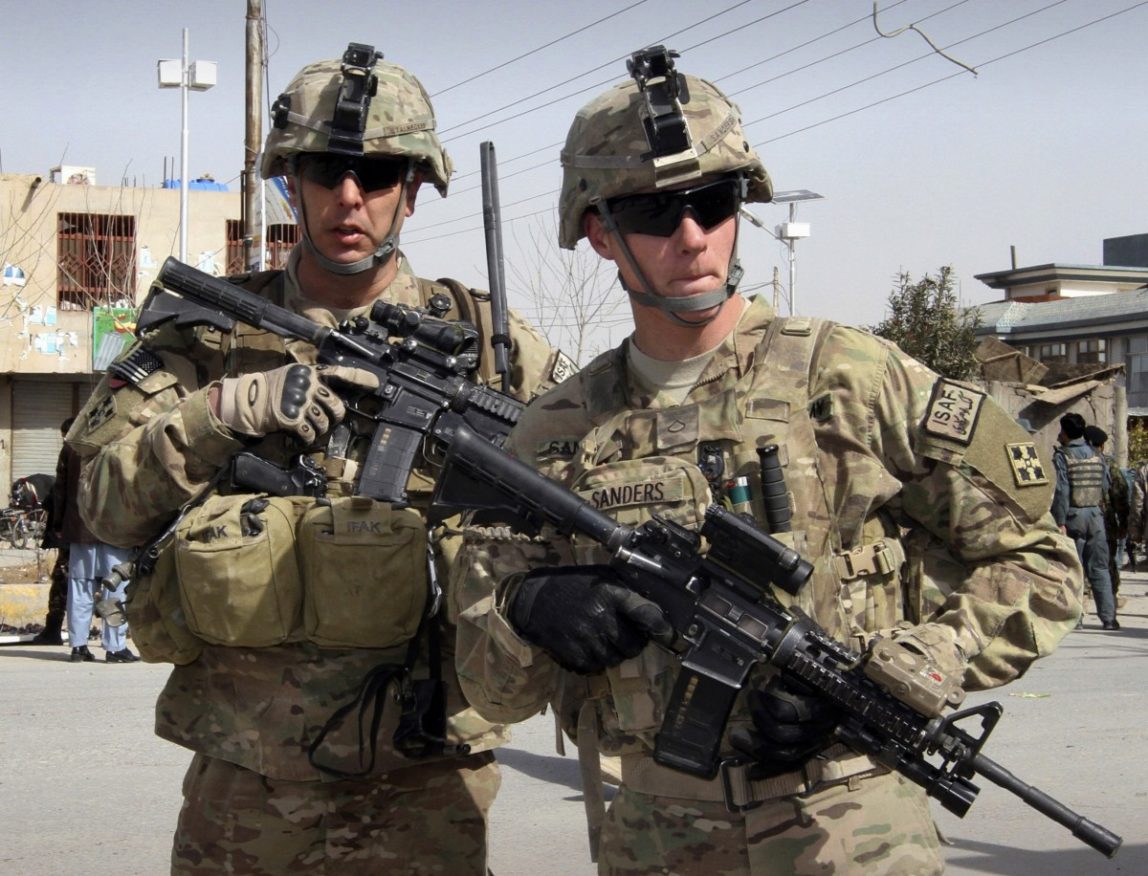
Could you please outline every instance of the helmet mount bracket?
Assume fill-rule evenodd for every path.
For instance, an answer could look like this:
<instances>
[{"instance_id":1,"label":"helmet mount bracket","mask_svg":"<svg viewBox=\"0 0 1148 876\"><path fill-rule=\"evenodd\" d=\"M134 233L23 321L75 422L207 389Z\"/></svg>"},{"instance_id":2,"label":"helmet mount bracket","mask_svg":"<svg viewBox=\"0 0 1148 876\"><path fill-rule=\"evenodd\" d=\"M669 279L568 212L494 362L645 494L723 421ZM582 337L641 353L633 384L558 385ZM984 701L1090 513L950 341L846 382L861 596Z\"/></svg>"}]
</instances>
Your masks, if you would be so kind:
<instances>
[{"instance_id":1,"label":"helmet mount bracket","mask_svg":"<svg viewBox=\"0 0 1148 876\"><path fill-rule=\"evenodd\" d=\"M627 69L645 99L640 111L644 132L651 150L639 156L641 161L652 161L655 171L656 184L660 187L688 180L698 175L700 163L681 104L690 102L689 88L685 77L676 71L673 59L681 55L661 45L634 52L627 62Z\"/></svg>"},{"instance_id":2,"label":"helmet mount bracket","mask_svg":"<svg viewBox=\"0 0 1148 876\"><path fill-rule=\"evenodd\" d=\"M363 154L363 137L368 117L370 102L377 92L378 80L373 70L375 63L384 56L372 46L351 42L343 55L341 69L343 76L330 125L328 151L332 153L358 156Z\"/></svg>"}]
</instances>

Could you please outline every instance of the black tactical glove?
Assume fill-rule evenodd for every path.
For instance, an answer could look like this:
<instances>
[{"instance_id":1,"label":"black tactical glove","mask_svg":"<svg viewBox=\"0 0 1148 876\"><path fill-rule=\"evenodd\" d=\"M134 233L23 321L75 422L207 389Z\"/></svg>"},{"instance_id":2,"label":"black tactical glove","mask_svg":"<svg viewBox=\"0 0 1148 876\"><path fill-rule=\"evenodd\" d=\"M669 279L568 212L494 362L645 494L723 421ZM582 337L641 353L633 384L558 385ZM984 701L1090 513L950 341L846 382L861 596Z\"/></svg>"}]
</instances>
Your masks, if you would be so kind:
<instances>
[{"instance_id":1,"label":"black tactical glove","mask_svg":"<svg viewBox=\"0 0 1148 876\"><path fill-rule=\"evenodd\" d=\"M738 730L731 734L731 743L735 749L756 761L750 772L751 779L763 779L797 769L806 760L828 745L841 716L837 708L823 698L797 691L795 686L774 676L763 689L750 690L747 695L754 726L752 730Z\"/></svg>"},{"instance_id":2,"label":"black tactical glove","mask_svg":"<svg viewBox=\"0 0 1148 876\"><path fill-rule=\"evenodd\" d=\"M507 613L509 621L524 639L546 650L561 667L577 673L587 674L598 672L638 655L651 639L667 645L673 641L673 630L660 609L653 603L621 585L610 567L602 565L542 567L527 574L513 591Z\"/></svg>"}]
</instances>

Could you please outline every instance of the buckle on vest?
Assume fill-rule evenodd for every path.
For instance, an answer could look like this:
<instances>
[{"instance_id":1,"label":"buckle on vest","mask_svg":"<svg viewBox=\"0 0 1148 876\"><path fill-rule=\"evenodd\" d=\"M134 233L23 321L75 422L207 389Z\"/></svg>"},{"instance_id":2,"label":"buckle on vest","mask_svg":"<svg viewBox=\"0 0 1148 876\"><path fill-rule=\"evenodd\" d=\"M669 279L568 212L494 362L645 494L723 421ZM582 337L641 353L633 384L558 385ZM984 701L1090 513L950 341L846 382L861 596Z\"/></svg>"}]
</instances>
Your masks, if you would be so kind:
<instances>
[{"instance_id":1,"label":"buckle on vest","mask_svg":"<svg viewBox=\"0 0 1148 876\"><path fill-rule=\"evenodd\" d=\"M899 563L895 551L886 540L870 545L865 545L848 552L834 554L833 561L835 570L842 581L848 581L871 575L885 575L893 571Z\"/></svg>"}]
</instances>

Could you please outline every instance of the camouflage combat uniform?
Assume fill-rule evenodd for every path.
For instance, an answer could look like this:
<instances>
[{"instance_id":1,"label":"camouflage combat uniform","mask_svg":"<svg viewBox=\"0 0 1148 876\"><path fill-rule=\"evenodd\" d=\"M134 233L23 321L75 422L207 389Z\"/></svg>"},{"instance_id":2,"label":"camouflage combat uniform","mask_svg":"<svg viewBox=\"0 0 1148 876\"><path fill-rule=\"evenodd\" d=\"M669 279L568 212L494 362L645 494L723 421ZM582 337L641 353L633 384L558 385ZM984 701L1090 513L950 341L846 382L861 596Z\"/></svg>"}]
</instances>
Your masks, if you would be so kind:
<instances>
[{"instance_id":1,"label":"camouflage combat uniform","mask_svg":"<svg viewBox=\"0 0 1148 876\"><path fill-rule=\"evenodd\" d=\"M763 522L756 448L777 443L793 513L793 532L777 534L815 563L815 574L796 599L774 588L781 603L800 606L837 638L860 651L877 633L911 638L972 691L1007 683L1055 647L1080 616L1081 576L1074 549L1051 523L1050 469L1024 431L982 392L966 384L943 380L893 346L864 332L816 320L777 318L760 298L752 302L682 403L675 405L636 378L628 363L628 341L537 401L510 436L513 452L626 524L637 524L656 512L695 528L710 499L727 502L726 479L750 475L752 513ZM598 851L599 873L716 876L807 873L935 873L944 869L926 797L919 787L837 743L794 772L756 783L733 771L735 801L762 804L741 813L727 811L721 780L708 781L658 766L650 755L677 669L676 660L655 645L606 672L586 678L563 672L545 652L522 639L507 620L506 601L519 571L533 567L602 561L597 547L544 532L534 539L498 527L467 530L451 588L459 602L458 673L466 696L487 719L521 721L550 703L583 755L597 751L620 759L621 788L605 816ZM729 733L752 724L743 694L738 699L723 741L722 756L733 756ZM709 484L698 466L699 454L722 459L722 474ZM761 686L772 669L756 668L749 684ZM591 755L586 795L598 795Z\"/></svg>"},{"instance_id":2,"label":"camouflage combat uniform","mask_svg":"<svg viewBox=\"0 0 1148 876\"><path fill-rule=\"evenodd\" d=\"M212 622L191 615L240 599L274 601L280 568L245 577L208 555L204 575L188 571L196 552L211 554L217 543L202 535L225 518L180 530L151 575L134 583L128 611L144 658L177 663L156 704L156 733L196 752L184 783L185 800L173 854L173 872L300 873L486 873L486 817L500 780L491 749L504 741L503 727L483 721L462 699L453 668L454 627L445 610L419 628L413 640L382 647L341 647L300 630L297 618L276 635L263 627L236 633L236 642L269 639L267 646L220 644L227 634L203 629ZM208 410L206 386L226 375L272 369L292 360L314 362L315 348L239 324L232 334L160 326L123 357L129 367L112 366L71 432L69 442L85 455L83 512L101 538L118 545L140 545L152 539L240 448L286 463L292 451L281 432L248 443L237 439ZM386 554L387 538L400 534L397 525L378 540L369 531L344 533L350 551L340 571L301 572L303 593L319 588L347 625L358 619L367 637L394 612L421 617L427 588L427 551L421 535ZM392 743L400 710L398 685L385 686L388 668L412 662L411 681L440 674L446 686L446 750L423 758L403 756ZM511 314L511 374L514 394L525 400L550 385L559 357L523 320ZM383 528L404 513L422 531L434 472L420 462L408 484L413 510L403 512L356 498ZM335 315L303 298L294 279L295 252L290 266L259 291L268 298L325 325L336 325ZM432 292L449 292L443 285L417 279L402 256L398 275L381 297L393 302L422 307ZM353 471L328 464L328 497L347 496ZM441 527L431 534L440 571L455 541ZM245 527L254 512L260 526L272 527L271 511L244 505ZM300 517L320 501L296 497L283 501ZM261 542L244 537L218 540L223 550ZM196 585L208 591L194 606L188 593ZM250 561L238 553L231 562L241 568Z\"/></svg>"}]
</instances>

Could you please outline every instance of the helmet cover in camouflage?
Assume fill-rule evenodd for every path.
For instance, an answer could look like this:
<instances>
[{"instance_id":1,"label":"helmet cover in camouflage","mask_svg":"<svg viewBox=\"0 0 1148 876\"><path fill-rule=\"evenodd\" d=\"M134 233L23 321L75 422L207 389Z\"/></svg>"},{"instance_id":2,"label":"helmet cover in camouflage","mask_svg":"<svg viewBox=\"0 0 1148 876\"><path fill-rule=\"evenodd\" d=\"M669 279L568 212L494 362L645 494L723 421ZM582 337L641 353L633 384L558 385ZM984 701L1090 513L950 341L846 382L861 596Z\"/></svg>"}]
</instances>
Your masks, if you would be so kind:
<instances>
[{"instance_id":1,"label":"helmet cover in camouflage","mask_svg":"<svg viewBox=\"0 0 1148 876\"><path fill-rule=\"evenodd\" d=\"M379 53L371 70L377 78L377 90L368 105L362 137L362 154L367 157L412 158L433 182L442 196L446 195L453 164L435 132L435 117L429 95L416 77L401 66L385 61ZM288 173L287 159L293 154L330 151L330 130L344 77L341 59L330 59L308 65L299 72L276 101L271 112L273 126L266 140L261 165L261 175L266 179Z\"/></svg>"},{"instance_id":2,"label":"helmet cover in camouflage","mask_svg":"<svg viewBox=\"0 0 1148 876\"><path fill-rule=\"evenodd\" d=\"M615 85L580 109L571 126L560 158L564 170L559 209L560 217L559 244L572 250L583 235L582 218L588 208L602 200L625 195L654 192L667 186L654 161L641 158L650 151L642 118L645 99L634 80ZM772 197L772 186L768 173L742 131L739 108L710 82L682 73L686 87L681 94L681 106L698 159L688 172L674 174L672 184L737 172L743 173L748 183L747 202L769 202Z\"/></svg>"}]
</instances>

